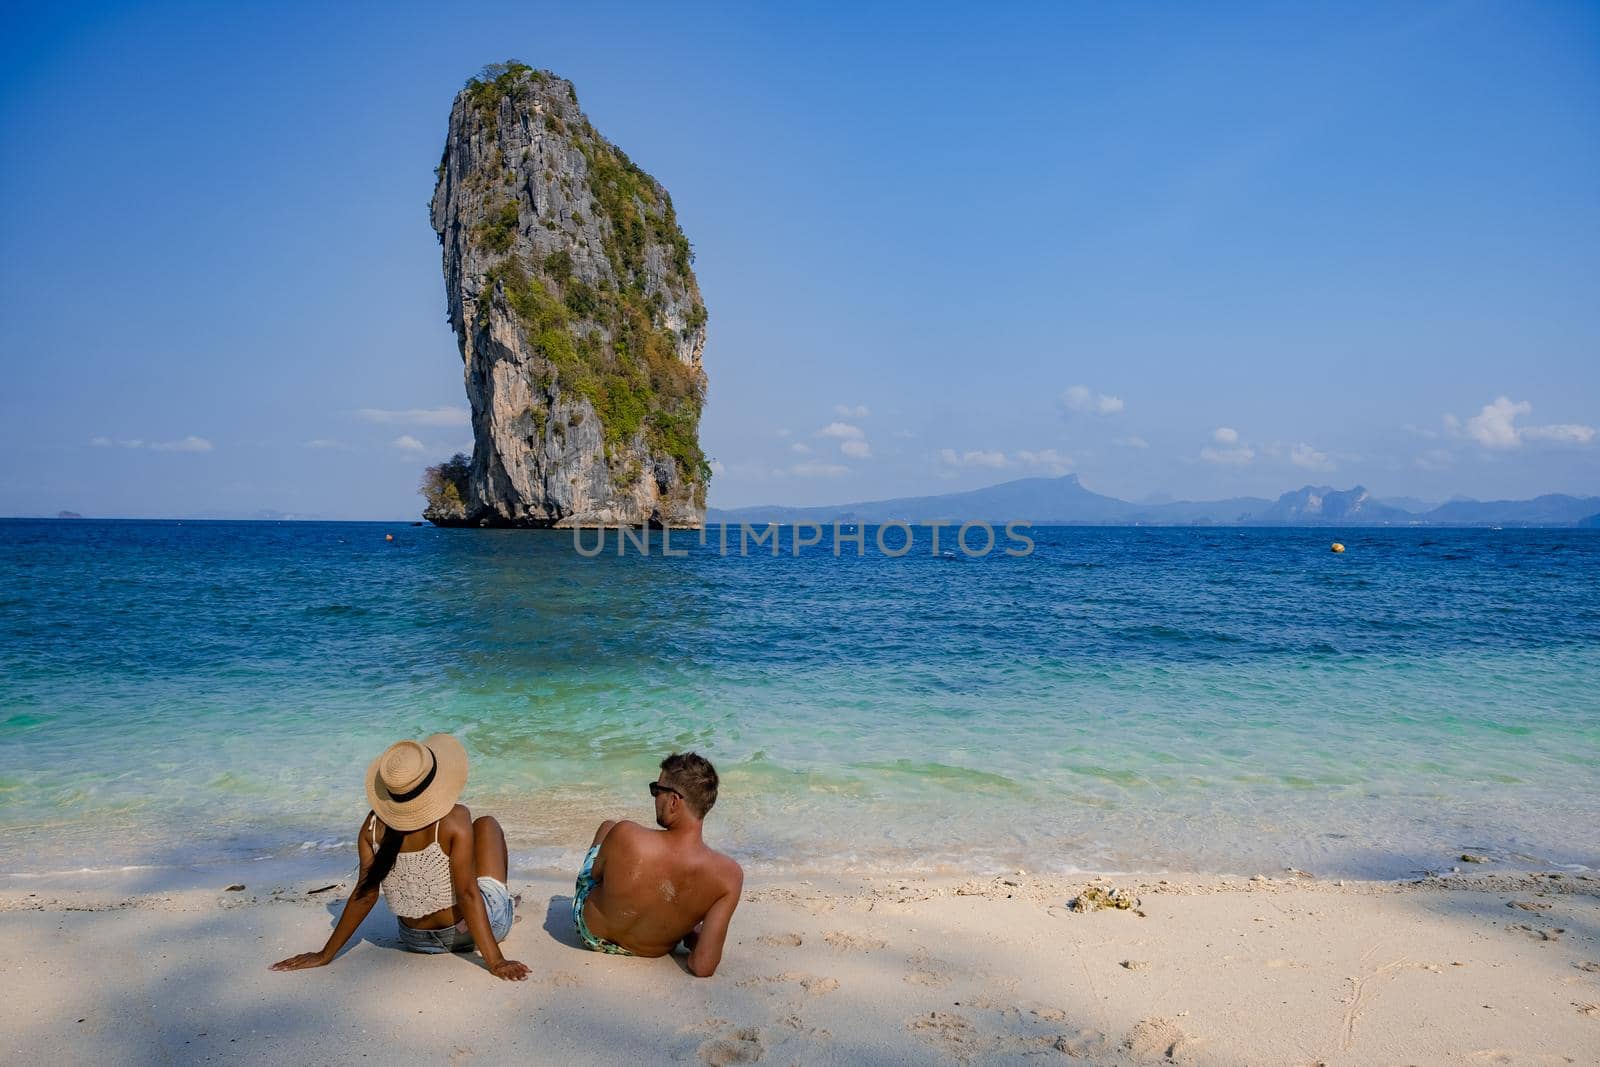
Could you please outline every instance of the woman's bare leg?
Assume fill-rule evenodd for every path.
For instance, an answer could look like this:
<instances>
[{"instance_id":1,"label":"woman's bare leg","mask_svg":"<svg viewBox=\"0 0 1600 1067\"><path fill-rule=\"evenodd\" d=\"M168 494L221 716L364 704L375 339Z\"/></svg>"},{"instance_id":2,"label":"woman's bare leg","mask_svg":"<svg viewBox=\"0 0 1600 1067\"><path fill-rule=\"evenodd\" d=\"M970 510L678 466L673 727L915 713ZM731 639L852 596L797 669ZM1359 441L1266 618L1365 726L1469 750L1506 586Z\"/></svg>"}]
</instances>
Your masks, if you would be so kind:
<instances>
[{"instance_id":1,"label":"woman's bare leg","mask_svg":"<svg viewBox=\"0 0 1600 1067\"><path fill-rule=\"evenodd\" d=\"M502 828L493 816L480 816L473 821L475 863L477 876L493 878L503 883L507 881L509 860L507 843Z\"/></svg>"}]
</instances>

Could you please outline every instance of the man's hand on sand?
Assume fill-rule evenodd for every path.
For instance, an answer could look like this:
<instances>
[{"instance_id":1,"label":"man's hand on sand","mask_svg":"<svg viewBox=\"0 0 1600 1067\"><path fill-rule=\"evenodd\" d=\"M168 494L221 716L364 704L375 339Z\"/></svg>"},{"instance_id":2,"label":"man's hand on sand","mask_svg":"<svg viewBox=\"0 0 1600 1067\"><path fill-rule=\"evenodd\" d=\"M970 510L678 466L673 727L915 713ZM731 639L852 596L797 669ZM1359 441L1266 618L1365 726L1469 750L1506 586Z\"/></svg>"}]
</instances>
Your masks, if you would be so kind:
<instances>
[{"instance_id":1,"label":"man's hand on sand","mask_svg":"<svg viewBox=\"0 0 1600 1067\"><path fill-rule=\"evenodd\" d=\"M274 971L290 971L313 968L327 965L331 961L320 952L307 952L290 957L273 964L270 969Z\"/></svg>"},{"instance_id":2,"label":"man's hand on sand","mask_svg":"<svg viewBox=\"0 0 1600 1067\"><path fill-rule=\"evenodd\" d=\"M529 969L525 964L514 960L504 960L489 968L492 974L503 980L514 981L523 981L529 976Z\"/></svg>"}]
</instances>

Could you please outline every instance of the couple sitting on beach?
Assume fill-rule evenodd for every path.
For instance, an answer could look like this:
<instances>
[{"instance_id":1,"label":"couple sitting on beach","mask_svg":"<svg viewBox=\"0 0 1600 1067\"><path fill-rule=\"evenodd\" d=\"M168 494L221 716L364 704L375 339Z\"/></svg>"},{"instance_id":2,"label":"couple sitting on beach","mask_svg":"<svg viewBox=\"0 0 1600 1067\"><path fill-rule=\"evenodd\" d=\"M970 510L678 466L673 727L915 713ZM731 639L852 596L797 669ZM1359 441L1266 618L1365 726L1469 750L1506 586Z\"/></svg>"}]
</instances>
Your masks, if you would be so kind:
<instances>
[{"instance_id":1,"label":"couple sitting on beach","mask_svg":"<svg viewBox=\"0 0 1600 1067\"><path fill-rule=\"evenodd\" d=\"M467 778L467 753L459 741L449 734L435 734L420 742L403 740L387 749L366 771L366 792L372 808L358 833L358 882L324 948L276 962L271 969L287 971L322 966L332 961L373 908L381 889L398 920L401 946L414 952L439 953L479 949L490 972L506 980L525 980L529 968L502 955L499 945L510 933L516 901L507 887L508 851L503 831L492 815L475 818L457 801ZM602 822L583 860L571 909L577 936L589 950L656 958L684 946L688 972L703 977L714 974L743 885L738 863L704 845L701 822L717 799L718 777L711 763L693 752L671 755L661 762L659 779L648 784L659 832L626 820Z\"/></svg>"}]
</instances>

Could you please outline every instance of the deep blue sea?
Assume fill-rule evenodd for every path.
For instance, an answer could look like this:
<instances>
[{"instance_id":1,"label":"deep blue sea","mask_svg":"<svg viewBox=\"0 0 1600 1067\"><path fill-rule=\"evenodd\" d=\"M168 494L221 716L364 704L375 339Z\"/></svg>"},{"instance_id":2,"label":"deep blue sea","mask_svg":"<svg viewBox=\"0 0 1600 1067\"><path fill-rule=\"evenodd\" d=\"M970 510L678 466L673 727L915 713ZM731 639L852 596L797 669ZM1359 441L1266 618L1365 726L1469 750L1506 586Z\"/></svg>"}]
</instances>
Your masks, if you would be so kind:
<instances>
[{"instance_id":1,"label":"deep blue sea","mask_svg":"<svg viewBox=\"0 0 1600 1067\"><path fill-rule=\"evenodd\" d=\"M447 730L462 736L473 761L465 802L506 822L519 868L570 861L602 816L650 817L645 785L667 751L694 748L717 762L724 784L707 836L757 870L1157 870L1393 877L1452 866L1466 850L1511 867L1600 866L1600 533L1582 531L1036 528L1031 556L932 556L926 530L905 558L832 556L828 542L795 556L725 556L686 533L672 539L687 557L579 556L568 532L447 530L388 524L0 520L0 874L286 858L346 848L363 814L362 771L389 741Z\"/></svg>"}]
</instances>

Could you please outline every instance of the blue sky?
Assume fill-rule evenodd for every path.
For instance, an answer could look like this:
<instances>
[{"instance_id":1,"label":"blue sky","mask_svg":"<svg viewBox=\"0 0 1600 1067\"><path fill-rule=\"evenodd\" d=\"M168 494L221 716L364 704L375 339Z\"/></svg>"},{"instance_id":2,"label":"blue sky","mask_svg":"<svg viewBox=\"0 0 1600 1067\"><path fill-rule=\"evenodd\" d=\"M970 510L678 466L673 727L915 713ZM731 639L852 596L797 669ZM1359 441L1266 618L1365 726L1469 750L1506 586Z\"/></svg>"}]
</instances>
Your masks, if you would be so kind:
<instances>
[{"instance_id":1,"label":"blue sky","mask_svg":"<svg viewBox=\"0 0 1600 1067\"><path fill-rule=\"evenodd\" d=\"M712 504L816 503L955 490L1029 474L1076 471L1091 488L1129 498L1270 495L1311 481L1431 499L1600 492L1600 6L1579 4L1102 5L837 7L477 4L464 8L154 4L9 6L0 20L0 451L0 514L248 515L262 508L335 517L413 517L421 466L469 445L459 356L446 320L438 247L425 217L452 96L483 63L512 56L572 78L595 125L668 186L692 242L710 315L703 443L717 465Z\"/></svg>"}]
</instances>

